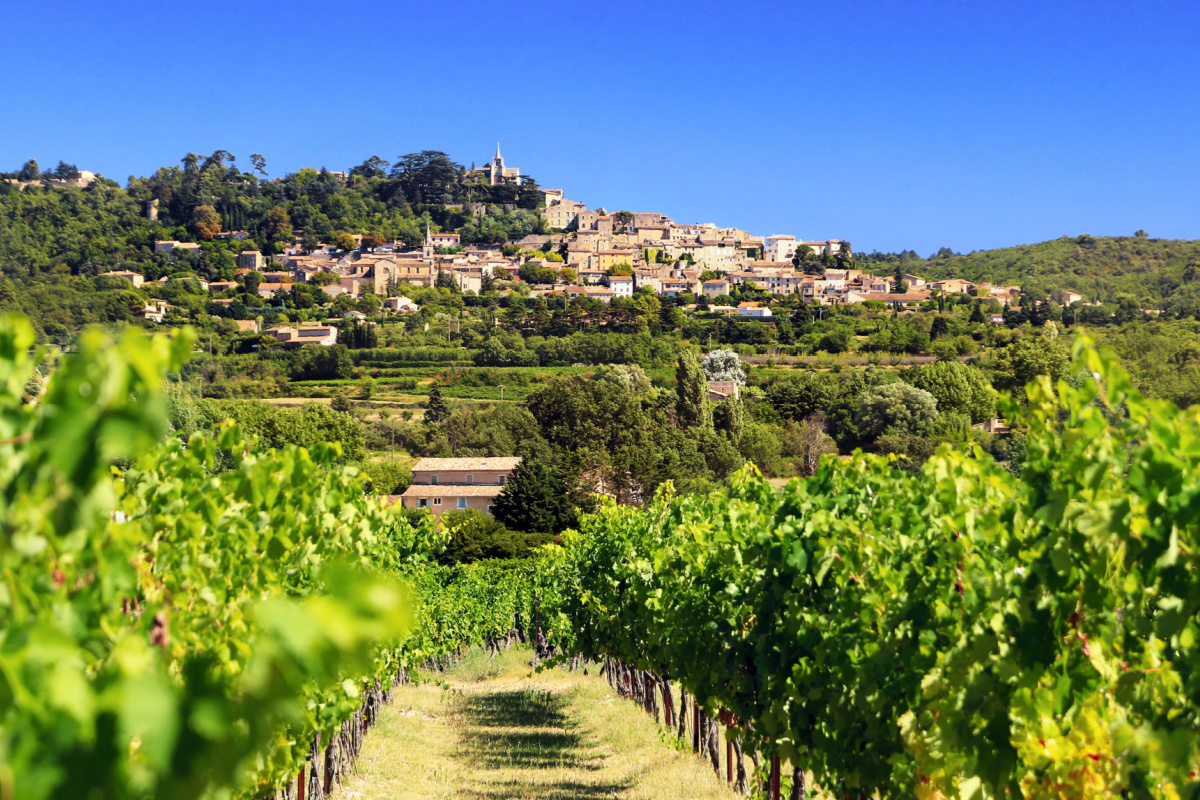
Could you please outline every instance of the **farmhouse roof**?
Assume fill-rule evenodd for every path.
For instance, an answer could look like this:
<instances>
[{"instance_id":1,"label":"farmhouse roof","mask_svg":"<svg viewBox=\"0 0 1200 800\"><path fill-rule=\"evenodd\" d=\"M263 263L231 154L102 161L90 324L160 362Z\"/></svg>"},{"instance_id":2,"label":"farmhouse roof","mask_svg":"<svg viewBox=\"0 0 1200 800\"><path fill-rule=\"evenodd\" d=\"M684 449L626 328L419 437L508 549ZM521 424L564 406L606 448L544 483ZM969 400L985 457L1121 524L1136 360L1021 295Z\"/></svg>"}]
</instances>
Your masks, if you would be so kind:
<instances>
[{"instance_id":1,"label":"farmhouse roof","mask_svg":"<svg viewBox=\"0 0 1200 800\"><path fill-rule=\"evenodd\" d=\"M468 457L466 458L422 458L412 467L412 471L435 471L482 470L513 470L523 461L520 457Z\"/></svg>"},{"instance_id":2,"label":"farmhouse roof","mask_svg":"<svg viewBox=\"0 0 1200 800\"><path fill-rule=\"evenodd\" d=\"M462 485L427 484L413 484L403 493L402 497L495 497L503 491L504 487L499 485L482 485L478 484Z\"/></svg>"}]
</instances>

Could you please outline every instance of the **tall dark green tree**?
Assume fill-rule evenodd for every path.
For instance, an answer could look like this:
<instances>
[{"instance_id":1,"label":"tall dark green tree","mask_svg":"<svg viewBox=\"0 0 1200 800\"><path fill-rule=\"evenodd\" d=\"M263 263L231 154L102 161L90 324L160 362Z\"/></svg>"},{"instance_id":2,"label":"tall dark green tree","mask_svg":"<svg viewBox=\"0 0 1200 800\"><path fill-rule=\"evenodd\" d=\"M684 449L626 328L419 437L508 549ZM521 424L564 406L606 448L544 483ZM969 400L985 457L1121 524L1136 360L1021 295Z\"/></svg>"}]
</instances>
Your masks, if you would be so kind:
<instances>
[{"instance_id":1,"label":"tall dark green tree","mask_svg":"<svg viewBox=\"0 0 1200 800\"><path fill-rule=\"evenodd\" d=\"M844 240L840 242L838 252L835 257L840 268L846 268L851 266L854 260L852 246L849 241Z\"/></svg>"},{"instance_id":2,"label":"tall dark green tree","mask_svg":"<svg viewBox=\"0 0 1200 800\"><path fill-rule=\"evenodd\" d=\"M745 424L745 415L744 406L739 397L719 402L714 405L712 414L714 428L719 432L724 433L730 442L736 446L741 440Z\"/></svg>"},{"instance_id":3,"label":"tall dark green tree","mask_svg":"<svg viewBox=\"0 0 1200 800\"><path fill-rule=\"evenodd\" d=\"M685 348L680 354L676 374L676 416L679 426L683 428L700 427L712 427L712 412L708 397L708 383L694 351Z\"/></svg>"},{"instance_id":4,"label":"tall dark green tree","mask_svg":"<svg viewBox=\"0 0 1200 800\"><path fill-rule=\"evenodd\" d=\"M386 170L389 166L389 162L376 155L373 155L361 164L355 167L350 170L350 175L361 176L368 179L377 178L384 178L387 174Z\"/></svg>"},{"instance_id":5,"label":"tall dark green tree","mask_svg":"<svg viewBox=\"0 0 1200 800\"><path fill-rule=\"evenodd\" d=\"M424 421L429 424L437 424L442 422L450 416L450 410L448 405L442 395L440 387L435 383L431 387L428 401L425 405L425 412Z\"/></svg>"},{"instance_id":6,"label":"tall dark green tree","mask_svg":"<svg viewBox=\"0 0 1200 800\"><path fill-rule=\"evenodd\" d=\"M38 179L41 173L39 164L36 159L29 159L23 166L18 174L18 178L23 181L33 181Z\"/></svg>"},{"instance_id":7,"label":"tall dark green tree","mask_svg":"<svg viewBox=\"0 0 1200 800\"><path fill-rule=\"evenodd\" d=\"M346 346L351 349L375 348L378 344L378 336L376 327L372 324L356 320L343 324L342 332Z\"/></svg>"},{"instance_id":8,"label":"tall dark green tree","mask_svg":"<svg viewBox=\"0 0 1200 800\"><path fill-rule=\"evenodd\" d=\"M1042 301L1031 304L1028 313L1028 321L1035 327L1042 327L1050 318L1050 304L1046 301ZM1118 319L1118 322L1124 322L1129 320Z\"/></svg>"},{"instance_id":9,"label":"tall dark green tree","mask_svg":"<svg viewBox=\"0 0 1200 800\"><path fill-rule=\"evenodd\" d=\"M243 277L243 282L245 293L253 296L257 296L261 281L261 277L259 273L252 271L247 273Z\"/></svg>"},{"instance_id":10,"label":"tall dark green tree","mask_svg":"<svg viewBox=\"0 0 1200 800\"><path fill-rule=\"evenodd\" d=\"M576 511L571 501L569 486L559 470L546 462L536 459L525 459L512 473L494 504L493 511L494 517L510 529L530 533L558 533L575 525L577 521Z\"/></svg>"},{"instance_id":11,"label":"tall dark green tree","mask_svg":"<svg viewBox=\"0 0 1200 800\"><path fill-rule=\"evenodd\" d=\"M949 325L945 317L939 316L935 316L931 325L930 336L931 340L935 340L940 337L950 333Z\"/></svg>"}]
</instances>

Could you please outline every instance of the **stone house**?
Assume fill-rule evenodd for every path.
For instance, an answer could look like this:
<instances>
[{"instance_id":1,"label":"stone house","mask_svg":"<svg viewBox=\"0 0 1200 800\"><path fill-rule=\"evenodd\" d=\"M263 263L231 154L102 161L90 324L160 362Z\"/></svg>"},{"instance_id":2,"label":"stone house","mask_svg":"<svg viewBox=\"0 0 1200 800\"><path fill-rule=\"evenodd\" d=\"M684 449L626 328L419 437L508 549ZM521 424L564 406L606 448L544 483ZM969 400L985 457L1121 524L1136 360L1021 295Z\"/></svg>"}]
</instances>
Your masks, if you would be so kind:
<instances>
[{"instance_id":1,"label":"stone house","mask_svg":"<svg viewBox=\"0 0 1200 800\"><path fill-rule=\"evenodd\" d=\"M322 325L305 325L298 328L290 326L277 326L265 330L264 334L272 336L286 347L290 348L313 344L328 346L336 345L338 329L332 326Z\"/></svg>"},{"instance_id":2,"label":"stone house","mask_svg":"<svg viewBox=\"0 0 1200 800\"><path fill-rule=\"evenodd\" d=\"M730 282L726 279L719 279L717 280L710 280L702 282L702 291L704 295L710 299L723 295L728 295L730 291Z\"/></svg>"},{"instance_id":3,"label":"stone house","mask_svg":"<svg viewBox=\"0 0 1200 800\"><path fill-rule=\"evenodd\" d=\"M257 271L263 269L263 257L260 251L254 250L247 250L239 253L237 264L239 269L247 269Z\"/></svg>"},{"instance_id":4,"label":"stone house","mask_svg":"<svg viewBox=\"0 0 1200 800\"><path fill-rule=\"evenodd\" d=\"M144 285L144 276L139 273L131 271L111 271L101 274L105 277L118 277L125 278L130 281L135 288Z\"/></svg>"},{"instance_id":5,"label":"stone house","mask_svg":"<svg viewBox=\"0 0 1200 800\"><path fill-rule=\"evenodd\" d=\"M565 230L576 225L578 213L586 210L586 204L566 199L560 199L559 201L548 205L542 212L549 226L553 228Z\"/></svg>"}]
</instances>

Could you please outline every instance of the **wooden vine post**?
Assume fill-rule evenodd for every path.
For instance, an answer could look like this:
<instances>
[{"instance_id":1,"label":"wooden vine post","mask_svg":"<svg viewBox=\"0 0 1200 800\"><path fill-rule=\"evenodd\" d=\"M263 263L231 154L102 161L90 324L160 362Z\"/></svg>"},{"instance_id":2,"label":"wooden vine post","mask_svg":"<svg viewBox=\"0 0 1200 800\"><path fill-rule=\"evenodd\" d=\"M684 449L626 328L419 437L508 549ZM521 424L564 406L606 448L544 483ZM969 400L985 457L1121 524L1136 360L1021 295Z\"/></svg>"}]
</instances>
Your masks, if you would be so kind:
<instances>
[{"instance_id":1,"label":"wooden vine post","mask_svg":"<svg viewBox=\"0 0 1200 800\"><path fill-rule=\"evenodd\" d=\"M776 754L771 757L769 798L770 796L770 800L780 800L780 757Z\"/></svg>"},{"instance_id":2,"label":"wooden vine post","mask_svg":"<svg viewBox=\"0 0 1200 800\"><path fill-rule=\"evenodd\" d=\"M727 783L732 785L734 778L734 760L732 736L729 735L734 728L733 721L733 714L727 710L721 711L721 721L726 727L726 752L727 774Z\"/></svg>"}]
</instances>

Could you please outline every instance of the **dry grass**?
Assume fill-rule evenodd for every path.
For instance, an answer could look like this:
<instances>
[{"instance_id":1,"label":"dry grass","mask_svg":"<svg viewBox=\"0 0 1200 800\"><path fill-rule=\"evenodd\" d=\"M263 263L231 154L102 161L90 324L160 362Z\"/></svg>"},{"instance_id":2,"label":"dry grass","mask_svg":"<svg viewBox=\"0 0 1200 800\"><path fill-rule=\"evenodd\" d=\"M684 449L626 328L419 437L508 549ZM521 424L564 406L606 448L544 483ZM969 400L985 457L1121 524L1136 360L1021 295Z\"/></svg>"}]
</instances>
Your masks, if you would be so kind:
<instances>
[{"instance_id":1,"label":"dry grass","mask_svg":"<svg viewBox=\"0 0 1200 800\"><path fill-rule=\"evenodd\" d=\"M310 398L288 397L272 397L270 398L261 398L260 401L272 406L284 408L296 408L311 404L322 404L327 405L331 403L331 398Z\"/></svg>"},{"instance_id":2,"label":"dry grass","mask_svg":"<svg viewBox=\"0 0 1200 800\"><path fill-rule=\"evenodd\" d=\"M365 800L408 800L416 798L468 798L560 800L598 798L735 798L707 764L676 747L672 738L632 702L618 698L593 669L590 676L559 669L536 673L528 668L528 651L513 649L489 664L481 652L472 655L463 665L443 676L442 686L431 682L397 689L393 704L382 712L379 724L367 738L357 777L350 777L340 796Z\"/></svg>"}]
</instances>

